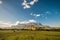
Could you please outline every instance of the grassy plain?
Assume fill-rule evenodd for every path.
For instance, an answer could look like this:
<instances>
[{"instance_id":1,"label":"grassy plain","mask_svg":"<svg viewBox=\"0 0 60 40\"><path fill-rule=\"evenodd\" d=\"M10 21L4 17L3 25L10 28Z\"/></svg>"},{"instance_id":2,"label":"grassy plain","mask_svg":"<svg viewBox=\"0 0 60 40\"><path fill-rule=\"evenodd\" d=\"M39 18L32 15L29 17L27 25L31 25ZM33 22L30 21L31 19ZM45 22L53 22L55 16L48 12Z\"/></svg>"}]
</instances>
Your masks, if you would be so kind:
<instances>
[{"instance_id":1,"label":"grassy plain","mask_svg":"<svg viewBox=\"0 0 60 40\"><path fill-rule=\"evenodd\" d=\"M60 40L60 32L54 31L33 31L21 30L14 30L16 31L12 30L0 30L0 40Z\"/></svg>"}]
</instances>

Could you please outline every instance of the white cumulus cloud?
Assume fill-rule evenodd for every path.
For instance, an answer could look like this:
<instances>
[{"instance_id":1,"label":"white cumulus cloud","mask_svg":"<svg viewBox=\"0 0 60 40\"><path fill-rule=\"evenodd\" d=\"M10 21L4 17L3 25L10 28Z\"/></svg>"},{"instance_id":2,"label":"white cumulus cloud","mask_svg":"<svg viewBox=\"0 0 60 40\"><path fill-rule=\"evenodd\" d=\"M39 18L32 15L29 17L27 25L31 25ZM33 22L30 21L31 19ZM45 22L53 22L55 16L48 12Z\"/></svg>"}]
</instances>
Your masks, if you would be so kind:
<instances>
[{"instance_id":1,"label":"white cumulus cloud","mask_svg":"<svg viewBox=\"0 0 60 40\"><path fill-rule=\"evenodd\" d=\"M41 15L39 14L34 14L35 17L39 17Z\"/></svg>"},{"instance_id":2,"label":"white cumulus cloud","mask_svg":"<svg viewBox=\"0 0 60 40\"><path fill-rule=\"evenodd\" d=\"M29 15L37 17L41 16L41 14L34 14L32 13Z\"/></svg>"},{"instance_id":3,"label":"white cumulus cloud","mask_svg":"<svg viewBox=\"0 0 60 40\"><path fill-rule=\"evenodd\" d=\"M30 5L34 5L35 2L38 2L38 0L34 0L30 2Z\"/></svg>"},{"instance_id":4,"label":"white cumulus cloud","mask_svg":"<svg viewBox=\"0 0 60 40\"><path fill-rule=\"evenodd\" d=\"M29 8L31 7L29 5L25 5L24 8L24 9Z\"/></svg>"},{"instance_id":5,"label":"white cumulus cloud","mask_svg":"<svg viewBox=\"0 0 60 40\"><path fill-rule=\"evenodd\" d=\"M32 23L36 23L36 20L31 19L33 20L29 20L25 21L27 20L23 21L18 21L12 25L10 26L19 26L21 24L27 24Z\"/></svg>"},{"instance_id":6,"label":"white cumulus cloud","mask_svg":"<svg viewBox=\"0 0 60 40\"><path fill-rule=\"evenodd\" d=\"M26 21L17 21L16 24L25 24L32 23L36 23L36 20L28 20Z\"/></svg>"},{"instance_id":7,"label":"white cumulus cloud","mask_svg":"<svg viewBox=\"0 0 60 40\"><path fill-rule=\"evenodd\" d=\"M36 20L29 20L29 22L37 23L36 22Z\"/></svg>"},{"instance_id":8,"label":"white cumulus cloud","mask_svg":"<svg viewBox=\"0 0 60 40\"><path fill-rule=\"evenodd\" d=\"M22 4L22 5L24 9L31 8L31 5L34 5L37 1L38 3L38 0L34 0L30 2L27 2L27 0L24 0Z\"/></svg>"},{"instance_id":9,"label":"white cumulus cloud","mask_svg":"<svg viewBox=\"0 0 60 40\"><path fill-rule=\"evenodd\" d=\"M34 5L34 1L32 1L31 0L30 5Z\"/></svg>"},{"instance_id":10,"label":"white cumulus cloud","mask_svg":"<svg viewBox=\"0 0 60 40\"><path fill-rule=\"evenodd\" d=\"M18 21L15 23L8 22L0 21L0 28L10 27L15 26L17 27L18 26L21 24L25 24L32 23L36 23L36 20L28 20L26 21Z\"/></svg>"}]
</instances>

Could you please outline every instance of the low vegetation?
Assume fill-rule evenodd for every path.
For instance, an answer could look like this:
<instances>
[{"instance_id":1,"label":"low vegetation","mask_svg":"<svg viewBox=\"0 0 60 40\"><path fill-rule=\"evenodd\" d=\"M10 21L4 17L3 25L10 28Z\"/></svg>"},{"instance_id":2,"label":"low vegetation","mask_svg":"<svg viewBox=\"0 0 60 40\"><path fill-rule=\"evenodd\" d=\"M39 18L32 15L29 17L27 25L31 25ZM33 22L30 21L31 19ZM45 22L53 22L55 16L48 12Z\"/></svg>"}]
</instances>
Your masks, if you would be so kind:
<instances>
[{"instance_id":1,"label":"low vegetation","mask_svg":"<svg viewBox=\"0 0 60 40\"><path fill-rule=\"evenodd\" d=\"M40 31L35 30L37 31L25 30L0 30L0 40L60 40L60 32L58 31L41 31L39 30Z\"/></svg>"}]
</instances>

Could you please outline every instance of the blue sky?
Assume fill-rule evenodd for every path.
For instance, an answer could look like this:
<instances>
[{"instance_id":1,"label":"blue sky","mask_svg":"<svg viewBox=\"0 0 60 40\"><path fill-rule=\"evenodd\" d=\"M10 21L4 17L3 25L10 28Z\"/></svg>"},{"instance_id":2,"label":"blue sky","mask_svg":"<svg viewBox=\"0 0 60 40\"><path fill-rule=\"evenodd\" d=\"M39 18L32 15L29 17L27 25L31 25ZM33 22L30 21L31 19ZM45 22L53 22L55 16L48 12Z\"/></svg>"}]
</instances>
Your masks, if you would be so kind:
<instances>
[{"instance_id":1,"label":"blue sky","mask_svg":"<svg viewBox=\"0 0 60 40\"><path fill-rule=\"evenodd\" d=\"M35 2L33 1L33 4L31 4L29 3L33 0L28 0L29 1L25 0L27 1L25 5L22 5L23 2L24 4L24 0L0 0L0 21L9 22L15 23L17 21L21 21L30 20L34 20L38 22L36 23L42 23L44 25L48 25L54 27L60 27L60 0L39 0ZM26 5L29 7L25 8L23 7L26 7Z\"/></svg>"}]
</instances>

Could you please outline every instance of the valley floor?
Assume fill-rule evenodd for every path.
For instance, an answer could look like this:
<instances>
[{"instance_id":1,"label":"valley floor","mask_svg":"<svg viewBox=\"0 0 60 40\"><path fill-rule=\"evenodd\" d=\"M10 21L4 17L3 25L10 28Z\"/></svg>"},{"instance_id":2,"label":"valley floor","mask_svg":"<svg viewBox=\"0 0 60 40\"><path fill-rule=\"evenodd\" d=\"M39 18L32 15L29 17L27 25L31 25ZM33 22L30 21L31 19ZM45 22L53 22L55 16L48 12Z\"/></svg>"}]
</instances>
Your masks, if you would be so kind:
<instances>
[{"instance_id":1,"label":"valley floor","mask_svg":"<svg viewBox=\"0 0 60 40\"><path fill-rule=\"evenodd\" d=\"M0 40L60 40L60 32L54 31L28 31L24 30L26 31L22 30L0 30Z\"/></svg>"}]
</instances>

